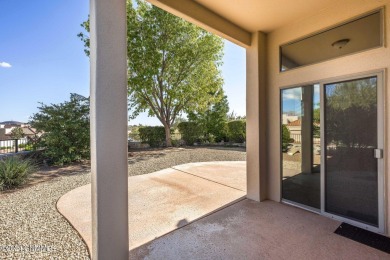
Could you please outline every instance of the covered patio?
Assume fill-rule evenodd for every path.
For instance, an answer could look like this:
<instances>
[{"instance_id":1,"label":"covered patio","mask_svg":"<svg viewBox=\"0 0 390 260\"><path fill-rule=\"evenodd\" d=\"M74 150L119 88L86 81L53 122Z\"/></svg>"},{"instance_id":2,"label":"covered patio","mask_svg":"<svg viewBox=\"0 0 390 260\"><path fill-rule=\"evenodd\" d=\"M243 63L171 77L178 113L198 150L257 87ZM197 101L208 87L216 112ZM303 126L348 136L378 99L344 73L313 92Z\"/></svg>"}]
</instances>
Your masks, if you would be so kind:
<instances>
[{"instance_id":1,"label":"covered patio","mask_svg":"<svg viewBox=\"0 0 390 260\"><path fill-rule=\"evenodd\" d=\"M128 222L129 227L132 231L129 235L129 243L128 247L130 251L191 223L244 199L246 195L246 181L245 176L246 172L245 161L224 161L220 162L213 162L191 163L176 166L144 175L128 177L129 198L128 211L129 215ZM61 197L57 203L57 209L72 225L79 233L87 245L92 256L91 248L93 248L91 202L91 185L89 184L70 191Z\"/></svg>"},{"instance_id":2,"label":"covered patio","mask_svg":"<svg viewBox=\"0 0 390 260\"><path fill-rule=\"evenodd\" d=\"M131 251L131 256L161 258L169 258L170 254L204 258L239 258L238 251L249 258L305 258L309 257L322 259L329 258L353 259L382 258L387 256L377 251L336 236L332 233L339 224L333 218L389 236L390 208L388 193L390 182L387 174L389 170L387 151L390 146L388 131L390 125L388 119L390 92L385 90L390 81L386 74L389 66L390 52L386 44L390 19L384 19L389 13L390 0L347 0L247 1L162 0L149 0L150 3L237 44L246 49L246 110L247 126L246 195L247 199L183 228ZM367 156L363 159L375 168L367 170L372 176L372 198L369 212L360 212L361 197L353 197L343 187L347 184L337 182L344 205L332 213L332 207L327 207L326 174L326 144L331 149L339 148L333 143L325 144L324 120L321 120L321 155L320 184L316 190L319 200L315 210L319 215L277 203L283 202L281 119L281 89L309 86L308 90L299 94L299 112L303 119L305 133L312 133L310 123L313 117L304 106L313 108L313 86L318 85L321 93L321 118L325 119L323 101L327 98L326 86L334 86L339 82L358 82L367 78L376 94L372 106L378 108L372 132L360 131L363 135L378 135L373 144L366 146ZM91 0L90 24L91 96L92 227L92 256L96 259L127 259L129 255L129 238L134 231L129 225L129 200L127 172L127 119L126 0ZM373 47L361 47L349 53L338 53L329 58L320 57L319 61L301 64L298 58L293 63L291 57L282 57L281 48L372 15L378 18L375 23L377 41ZM350 42L355 43L356 28L346 36L342 33L329 40L321 49L318 44L298 48L298 56L312 49L311 56L339 50ZM307 160L299 170L312 174L311 160ZM311 155L312 146L310 141L302 145L308 149L302 152L308 159ZM355 208L349 210L348 199L357 201ZM375 216L369 222L362 221L366 214ZM219 245L218 249L213 246L206 247L207 242ZM363 34L360 40L375 38ZM136 194L131 199L146 199ZM359 121L359 114L349 118ZM363 161L353 157L351 163ZM179 248L175 243L183 243L183 249ZM191 236L202 230L196 239ZM336 163L336 173L342 174ZM362 187L366 188L367 181L362 181ZM354 170L346 167L344 173Z\"/></svg>"},{"instance_id":3,"label":"covered patio","mask_svg":"<svg viewBox=\"0 0 390 260\"><path fill-rule=\"evenodd\" d=\"M246 199L245 162L225 161L227 162L214 162L192 163L181 165L145 175L129 177L129 227L132 231L129 235L129 259L337 259L383 259L389 256L385 253L333 233L341 223L319 215L286 205L270 201L259 203ZM80 234L91 252L92 244L91 200L90 193L91 185L86 185L75 189L62 196L57 203L58 210Z\"/></svg>"},{"instance_id":4,"label":"covered patio","mask_svg":"<svg viewBox=\"0 0 390 260\"><path fill-rule=\"evenodd\" d=\"M130 250L129 259L251 259L316 259L320 260L331 259L354 259L358 260L373 259L386 259L390 256L383 252L361 244L333 233L340 223L331 219L290 206L270 201L259 203L245 199L186 226L134 249Z\"/></svg>"}]
</instances>

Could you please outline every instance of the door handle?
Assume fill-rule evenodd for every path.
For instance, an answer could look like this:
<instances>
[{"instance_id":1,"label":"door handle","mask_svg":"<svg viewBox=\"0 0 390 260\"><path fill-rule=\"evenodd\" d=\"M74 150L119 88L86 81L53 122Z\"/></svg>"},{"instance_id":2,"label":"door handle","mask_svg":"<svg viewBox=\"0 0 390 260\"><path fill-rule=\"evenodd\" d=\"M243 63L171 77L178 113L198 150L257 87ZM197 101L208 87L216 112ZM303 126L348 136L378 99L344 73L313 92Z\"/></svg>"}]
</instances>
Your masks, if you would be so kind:
<instances>
[{"instance_id":1,"label":"door handle","mask_svg":"<svg viewBox=\"0 0 390 260\"><path fill-rule=\"evenodd\" d=\"M383 150L381 149L375 149L374 152L374 157L378 159L382 159L383 157Z\"/></svg>"}]
</instances>

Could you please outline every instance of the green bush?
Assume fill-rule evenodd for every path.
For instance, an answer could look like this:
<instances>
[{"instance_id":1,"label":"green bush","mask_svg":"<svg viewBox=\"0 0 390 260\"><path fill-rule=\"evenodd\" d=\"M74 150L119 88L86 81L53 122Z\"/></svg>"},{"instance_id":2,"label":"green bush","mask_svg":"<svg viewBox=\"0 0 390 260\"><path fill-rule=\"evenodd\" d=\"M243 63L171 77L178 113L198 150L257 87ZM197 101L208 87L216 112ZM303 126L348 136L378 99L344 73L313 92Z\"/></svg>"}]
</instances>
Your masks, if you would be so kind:
<instances>
[{"instance_id":1,"label":"green bush","mask_svg":"<svg viewBox=\"0 0 390 260\"><path fill-rule=\"evenodd\" d=\"M236 120L228 122L227 126L228 132L228 137L230 142L241 143L245 142L246 138L246 121L244 120Z\"/></svg>"},{"instance_id":2,"label":"green bush","mask_svg":"<svg viewBox=\"0 0 390 260\"><path fill-rule=\"evenodd\" d=\"M144 127L140 127L138 131L139 131L139 135L142 142L142 143L146 143L150 145L150 147L159 147L163 145L165 140L165 131L164 127L157 126L155 127L150 126L146 126Z\"/></svg>"},{"instance_id":3,"label":"green bush","mask_svg":"<svg viewBox=\"0 0 390 260\"><path fill-rule=\"evenodd\" d=\"M27 159L21 159L15 156L10 156L0 160L0 190L8 189L16 187L26 182L31 173L36 172L37 168L36 164L32 161Z\"/></svg>"},{"instance_id":4,"label":"green bush","mask_svg":"<svg viewBox=\"0 0 390 260\"><path fill-rule=\"evenodd\" d=\"M182 122L178 124L178 128L182 136L183 141L187 144L186 145L192 146L195 142L201 141L203 135L201 127L197 123L193 122Z\"/></svg>"},{"instance_id":5,"label":"green bush","mask_svg":"<svg viewBox=\"0 0 390 260\"><path fill-rule=\"evenodd\" d=\"M287 152L289 144L295 141L293 140L295 139L290 138L290 132L286 125L282 125L282 152Z\"/></svg>"},{"instance_id":6,"label":"green bush","mask_svg":"<svg viewBox=\"0 0 390 260\"><path fill-rule=\"evenodd\" d=\"M77 161L81 161L90 157L90 123L89 114L90 108L89 103L89 99L76 94L71 94L70 100L59 104L46 105L42 104L39 108L39 112L34 114L30 123L32 127L43 133L43 135L32 140L33 147L39 147L44 148L45 156L49 158L51 162L57 165L62 165L71 163Z\"/></svg>"},{"instance_id":7,"label":"green bush","mask_svg":"<svg viewBox=\"0 0 390 260\"><path fill-rule=\"evenodd\" d=\"M219 142L224 141L224 142L228 141L228 132L227 123L224 123L221 127L218 132L215 133L215 142Z\"/></svg>"},{"instance_id":8,"label":"green bush","mask_svg":"<svg viewBox=\"0 0 390 260\"><path fill-rule=\"evenodd\" d=\"M32 144L28 143L21 143L23 144L19 144L18 147L21 148L25 148L22 150L29 151L34 149L34 148Z\"/></svg>"}]
</instances>

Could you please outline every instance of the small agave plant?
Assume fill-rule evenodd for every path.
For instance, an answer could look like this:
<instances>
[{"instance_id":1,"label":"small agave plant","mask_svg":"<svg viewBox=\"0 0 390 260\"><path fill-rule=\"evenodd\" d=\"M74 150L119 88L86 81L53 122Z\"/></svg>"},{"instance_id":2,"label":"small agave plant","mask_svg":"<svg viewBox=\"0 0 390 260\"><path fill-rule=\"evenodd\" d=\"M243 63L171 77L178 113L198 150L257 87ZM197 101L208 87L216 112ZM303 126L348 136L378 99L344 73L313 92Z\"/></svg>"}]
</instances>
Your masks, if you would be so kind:
<instances>
[{"instance_id":1,"label":"small agave plant","mask_svg":"<svg viewBox=\"0 0 390 260\"><path fill-rule=\"evenodd\" d=\"M0 190L2 190L14 188L23 184L26 182L30 175L38 169L37 165L33 161L26 159L21 159L16 156L10 156L4 158L0 160Z\"/></svg>"}]
</instances>

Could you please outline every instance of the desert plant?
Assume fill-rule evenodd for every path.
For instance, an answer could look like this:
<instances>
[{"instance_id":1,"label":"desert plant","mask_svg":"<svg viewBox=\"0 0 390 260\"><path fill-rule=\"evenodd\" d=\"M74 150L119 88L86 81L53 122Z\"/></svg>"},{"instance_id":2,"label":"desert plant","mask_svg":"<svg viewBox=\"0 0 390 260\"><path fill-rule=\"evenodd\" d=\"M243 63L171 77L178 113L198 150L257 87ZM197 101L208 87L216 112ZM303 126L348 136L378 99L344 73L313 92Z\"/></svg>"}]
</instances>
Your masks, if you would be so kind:
<instances>
[{"instance_id":1,"label":"desert plant","mask_svg":"<svg viewBox=\"0 0 390 260\"><path fill-rule=\"evenodd\" d=\"M27 159L21 159L15 156L10 156L0 160L0 190L8 189L16 187L26 182L31 173L36 172L37 168L36 164L32 161Z\"/></svg>"}]
</instances>

